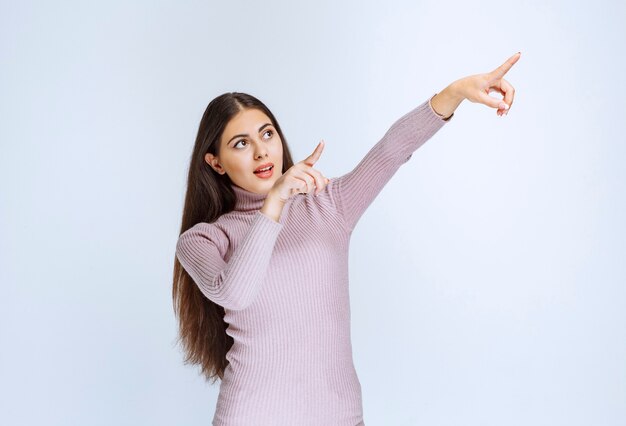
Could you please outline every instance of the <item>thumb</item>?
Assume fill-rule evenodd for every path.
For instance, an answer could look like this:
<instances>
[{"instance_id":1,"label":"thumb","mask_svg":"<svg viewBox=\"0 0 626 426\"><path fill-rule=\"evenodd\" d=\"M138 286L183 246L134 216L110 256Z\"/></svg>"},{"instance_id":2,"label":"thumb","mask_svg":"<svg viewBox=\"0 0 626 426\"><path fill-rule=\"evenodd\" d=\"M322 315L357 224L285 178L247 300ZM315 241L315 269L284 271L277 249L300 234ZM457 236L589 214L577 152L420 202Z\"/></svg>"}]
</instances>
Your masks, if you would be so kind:
<instances>
[{"instance_id":1,"label":"thumb","mask_svg":"<svg viewBox=\"0 0 626 426\"><path fill-rule=\"evenodd\" d=\"M483 92L481 92L480 99L480 101L484 104L493 108L507 110L509 107L509 105L505 103L502 99L498 99L490 96L486 94Z\"/></svg>"},{"instance_id":2,"label":"thumb","mask_svg":"<svg viewBox=\"0 0 626 426\"><path fill-rule=\"evenodd\" d=\"M310 166L313 166L319 159L323 150L325 143L322 139L316 147L312 154L307 157L304 161L304 163Z\"/></svg>"}]
</instances>

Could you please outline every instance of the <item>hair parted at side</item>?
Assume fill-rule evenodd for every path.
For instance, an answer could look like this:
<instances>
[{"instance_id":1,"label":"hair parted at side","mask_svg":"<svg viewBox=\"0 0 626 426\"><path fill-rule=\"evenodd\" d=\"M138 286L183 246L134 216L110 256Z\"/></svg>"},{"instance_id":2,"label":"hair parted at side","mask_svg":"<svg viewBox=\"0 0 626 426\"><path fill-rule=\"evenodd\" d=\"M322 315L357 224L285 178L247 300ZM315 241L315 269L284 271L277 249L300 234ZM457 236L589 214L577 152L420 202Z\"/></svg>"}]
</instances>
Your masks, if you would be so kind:
<instances>
[{"instance_id":1,"label":"hair parted at side","mask_svg":"<svg viewBox=\"0 0 626 426\"><path fill-rule=\"evenodd\" d=\"M279 135L283 146L283 173L294 165L286 140L278 123L271 111L258 99L248 94L239 92L227 92L213 99L208 105L201 120L190 160L180 233L181 234L200 222L212 223L222 215L233 210L235 206L236 196L230 185L231 181L227 174L219 175L205 160L205 153L211 153L219 157L220 139L229 121L241 111L245 109L258 109L268 116ZM224 308L208 299L200 290L175 256L173 275L173 303L179 326L178 340L182 345L185 355L185 364L198 364L207 380L223 379L224 370L228 364L226 355L233 342L232 338L226 334L227 323L224 322Z\"/></svg>"}]
</instances>

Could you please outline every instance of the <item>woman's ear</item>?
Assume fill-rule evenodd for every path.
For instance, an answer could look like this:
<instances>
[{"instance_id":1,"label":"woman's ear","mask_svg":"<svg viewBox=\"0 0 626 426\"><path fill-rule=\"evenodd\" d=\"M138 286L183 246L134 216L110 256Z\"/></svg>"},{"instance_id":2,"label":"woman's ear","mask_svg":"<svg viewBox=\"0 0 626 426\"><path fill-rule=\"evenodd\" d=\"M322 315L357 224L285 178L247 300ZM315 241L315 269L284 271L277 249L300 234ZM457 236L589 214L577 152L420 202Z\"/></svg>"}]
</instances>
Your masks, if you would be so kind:
<instances>
[{"instance_id":1,"label":"woman's ear","mask_svg":"<svg viewBox=\"0 0 626 426\"><path fill-rule=\"evenodd\" d=\"M216 172L222 175L226 172L225 171L219 163L219 161L218 157L217 157L211 153L206 153L205 155L205 159L206 163L210 165Z\"/></svg>"}]
</instances>

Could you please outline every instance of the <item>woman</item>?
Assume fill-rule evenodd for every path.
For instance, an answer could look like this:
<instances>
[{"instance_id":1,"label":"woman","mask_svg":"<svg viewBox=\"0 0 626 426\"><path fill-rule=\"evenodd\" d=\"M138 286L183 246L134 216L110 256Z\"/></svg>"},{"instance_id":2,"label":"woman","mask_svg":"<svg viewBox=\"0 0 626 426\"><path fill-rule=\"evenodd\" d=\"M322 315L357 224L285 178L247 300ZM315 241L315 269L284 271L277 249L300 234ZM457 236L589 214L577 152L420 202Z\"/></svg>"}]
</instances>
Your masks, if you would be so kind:
<instances>
[{"instance_id":1,"label":"woman","mask_svg":"<svg viewBox=\"0 0 626 426\"><path fill-rule=\"evenodd\" d=\"M351 172L330 180L314 167L324 149L321 141L310 156L294 165L285 138L275 117L260 100L242 93L226 93L212 100L202 118L191 158L181 231L176 250L173 291L175 313L179 316L180 336L188 363L199 364L205 377L222 380L213 425L363 425L361 389L352 361L348 283L348 252L350 237L359 218L402 164L449 120L464 98L496 109L499 116L509 113L515 89L502 77L520 57L519 52L494 71L459 79L397 120ZM504 96L500 101L488 95L494 89Z\"/></svg>"}]
</instances>

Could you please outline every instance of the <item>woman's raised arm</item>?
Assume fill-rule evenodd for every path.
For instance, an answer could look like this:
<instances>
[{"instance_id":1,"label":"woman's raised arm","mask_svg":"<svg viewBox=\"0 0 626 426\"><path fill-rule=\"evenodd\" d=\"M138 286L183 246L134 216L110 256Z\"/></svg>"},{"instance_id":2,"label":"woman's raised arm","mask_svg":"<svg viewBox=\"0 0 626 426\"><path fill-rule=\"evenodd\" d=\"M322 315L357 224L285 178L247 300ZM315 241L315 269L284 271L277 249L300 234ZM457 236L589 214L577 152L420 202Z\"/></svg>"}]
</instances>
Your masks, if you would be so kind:
<instances>
[{"instance_id":1,"label":"woman's raised arm","mask_svg":"<svg viewBox=\"0 0 626 426\"><path fill-rule=\"evenodd\" d=\"M345 224L346 228L350 233L363 213L402 164L408 161L416 150L428 140L453 117L454 112L464 99L480 103L496 109L499 116L507 114L513 102L515 90L503 77L518 60L521 54L519 51L492 72L474 75L457 80L432 97L404 115L394 123L379 142L375 144L356 167L347 174L331 180L328 185L330 193ZM503 99L494 98L488 95L493 90L503 95Z\"/></svg>"},{"instance_id":2,"label":"woman's raised arm","mask_svg":"<svg viewBox=\"0 0 626 426\"><path fill-rule=\"evenodd\" d=\"M330 180L328 189L347 230L351 232L364 212L399 168L403 164L411 158L413 152L428 140L445 124L450 121L451 116L446 120L438 115L430 105L429 99L401 117L392 125L382 138L370 150L354 169L346 174Z\"/></svg>"}]
</instances>

